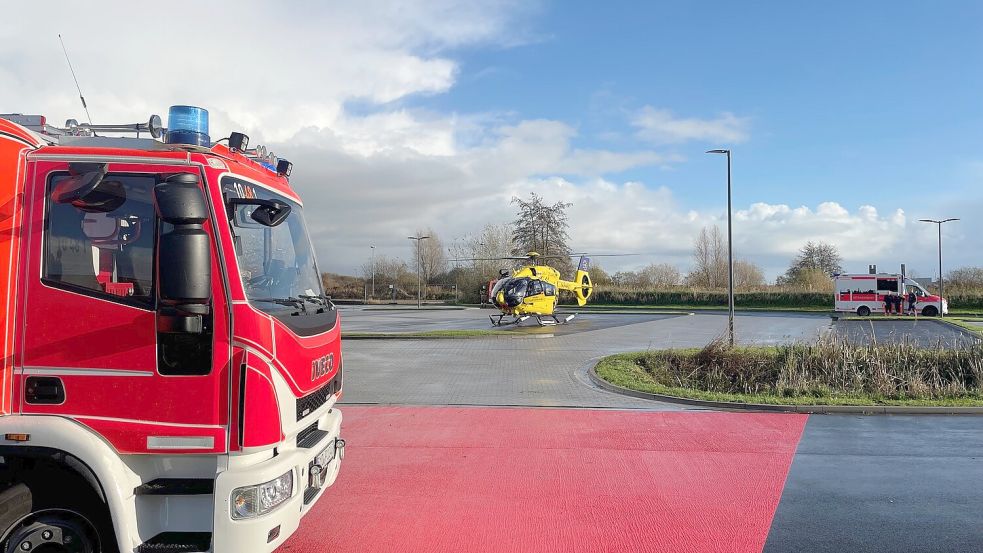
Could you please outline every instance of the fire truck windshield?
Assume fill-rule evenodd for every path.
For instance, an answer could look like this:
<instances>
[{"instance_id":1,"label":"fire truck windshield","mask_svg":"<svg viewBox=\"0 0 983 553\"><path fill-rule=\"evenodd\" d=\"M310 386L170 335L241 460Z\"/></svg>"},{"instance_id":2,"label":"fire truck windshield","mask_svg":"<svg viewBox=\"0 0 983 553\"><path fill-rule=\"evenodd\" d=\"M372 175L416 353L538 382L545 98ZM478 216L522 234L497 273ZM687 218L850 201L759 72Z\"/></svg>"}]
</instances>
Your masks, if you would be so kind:
<instances>
[{"instance_id":1,"label":"fire truck windshield","mask_svg":"<svg viewBox=\"0 0 983 553\"><path fill-rule=\"evenodd\" d=\"M257 206L248 204L228 204L228 211L240 273L246 296L255 307L272 314L299 314L314 313L322 306L327 306L301 206L288 198L238 179L227 178L222 181L225 198L237 197L280 201L290 206L290 213L282 223L271 227L257 222L250 216Z\"/></svg>"}]
</instances>

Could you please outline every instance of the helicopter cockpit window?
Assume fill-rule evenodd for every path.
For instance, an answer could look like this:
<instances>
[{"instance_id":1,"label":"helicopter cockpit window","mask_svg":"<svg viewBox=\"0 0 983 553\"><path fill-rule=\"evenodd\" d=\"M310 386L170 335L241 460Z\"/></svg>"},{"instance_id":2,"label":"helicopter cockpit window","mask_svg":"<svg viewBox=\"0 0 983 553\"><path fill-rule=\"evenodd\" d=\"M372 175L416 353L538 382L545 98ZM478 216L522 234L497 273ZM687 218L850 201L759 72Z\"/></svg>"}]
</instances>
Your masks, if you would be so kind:
<instances>
[{"instance_id":1,"label":"helicopter cockpit window","mask_svg":"<svg viewBox=\"0 0 983 553\"><path fill-rule=\"evenodd\" d=\"M528 287L528 295L531 296L543 294L543 283L538 280L531 280Z\"/></svg>"},{"instance_id":2,"label":"helicopter cockpit window","mask_svg":"<svg viewBox=\"0 0 983 553\"><path fill-rule=\"evenodd\" d=\"M511 278L502 278L496 282L494 286L488 296L493 299L497 297L498 293L503 290L506 285L511 281Z\"/></svg>"},{"instance_id":3,"label":"helicopter cockpit window","mask_svg":"<svg viewBox=\"0 0 983 553\"><path fill-rule=\"evenodd\" d=\"M527 294L528 284L528 279L514 279L506 289L506 295L512 295L518 297L523 297Z\"/></svg>"},{"instance_id":4,"label":"helicopter cockpit window","mask_svg":"<svg viewBox=\"0 0 983 553\"><path fill-rule=\"evenodd\" d=\"M555 286L549 283L544 282L543 285L544 294L547 296L554 296L556 295L556 291Z\"/></svg>"},{"instance_id":5,"label":"helicopter cockpit window","mask_svg":"<svg viewBox=\"0 0 983 553\"><path fill-rule=\"evenodd\" d=\"M514 307L520 304L527 294L528 289L529 279L525 278L512 278L503 288L505 304L510 307Z\"/></svg>"}]
</instances>

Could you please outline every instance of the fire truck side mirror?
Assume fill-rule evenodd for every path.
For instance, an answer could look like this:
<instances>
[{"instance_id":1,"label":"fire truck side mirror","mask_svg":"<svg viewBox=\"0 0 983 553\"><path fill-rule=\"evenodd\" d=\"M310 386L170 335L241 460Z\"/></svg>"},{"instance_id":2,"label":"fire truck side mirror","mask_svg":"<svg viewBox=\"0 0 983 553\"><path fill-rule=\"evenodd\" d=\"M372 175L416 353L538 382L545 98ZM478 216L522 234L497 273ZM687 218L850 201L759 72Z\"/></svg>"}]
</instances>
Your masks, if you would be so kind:
<instances>
[{"instance_id":1,"label":"fire truck side mirror","mask_svg":"<svg viewBox=\"0 0 983 553\"><path fill-rule=\"evenodd\" d=\"M56 184L52 192L52 200L57 203L70 203L79 209L88 212L107 212L116 209L125 199L125 192L120 184L115 190L107 190L100 194L96 193L106 177L108 170L108 164L97 163L74 162L69 164L69 177L61 180ZM96 197L97 202L92 202L92 196ZM110 204L107 209L106 203Z\"/></svg>"},{"instance_id":2,"label":"fire truck side mirror","mask_svg":"<svg viewBox=\"0 0 983 553\"><path fill-rule=\"evenodd\" d=\"M155 205L161 221L174 227L159 236L157 265L160 312L158 330L164 332L201 333L201 317L210 313L211 295L211 252L209 235L203 230L203 224L208 218L208 208L199 185L199 176L192 173L181 173L170 177L155 187Z\"/></svg>"}]
</instances>

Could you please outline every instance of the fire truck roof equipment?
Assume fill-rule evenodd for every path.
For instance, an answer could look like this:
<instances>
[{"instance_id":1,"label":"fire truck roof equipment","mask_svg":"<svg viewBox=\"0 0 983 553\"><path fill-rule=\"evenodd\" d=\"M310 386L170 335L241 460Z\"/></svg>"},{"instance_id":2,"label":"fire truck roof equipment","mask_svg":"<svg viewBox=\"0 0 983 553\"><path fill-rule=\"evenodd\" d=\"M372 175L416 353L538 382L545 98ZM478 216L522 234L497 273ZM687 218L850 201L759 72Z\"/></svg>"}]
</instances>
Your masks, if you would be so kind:
<instances>
[{"instance_id":1,"label":"fire truck roof equipment","mask_svg":"<svg viewBox=\"0 0 983 553\"><path fill-rule=\"evenodd\" d=\"M186 144L206 147L210 147L208 112L206 109L194 106L182 105L174 105L169 108L167 134L164 142L171 144Z\"/></svg>"}]
</instances>

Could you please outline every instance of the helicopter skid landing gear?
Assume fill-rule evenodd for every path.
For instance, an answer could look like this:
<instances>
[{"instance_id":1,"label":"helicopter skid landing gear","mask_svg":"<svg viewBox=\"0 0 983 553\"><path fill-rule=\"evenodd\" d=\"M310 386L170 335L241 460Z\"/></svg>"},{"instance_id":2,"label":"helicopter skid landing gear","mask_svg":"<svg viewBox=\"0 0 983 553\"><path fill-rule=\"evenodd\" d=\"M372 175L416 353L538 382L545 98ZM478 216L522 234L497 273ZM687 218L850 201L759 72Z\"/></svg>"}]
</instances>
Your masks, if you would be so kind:
<instances>
[{"instance_id":1,"label":"helicopter skid landing gear","mask_svg":"<svg viewBox=\"0 0 983 553\"><path fill-rule=\"evenodd\" d=\"M563 320L559 319L556 315L544 316L536 316L540 326L554 326L569 323L577 314L572 314L567 316Z\"/></svg>"},{"instance_id":2,"label":"helicopter skid landing gear","mask_svg":"<svg viewBox=\"0 0 983 553\"><path fill-rule=\"evenodd\" d=\"M511 315L502 314L496 316L488 315L492 325L497 327L500 326L517 325L530 317L528 315L517 317L512 316L512 320L505 321L505 319Z\"/></svg>"}]
</instances>

